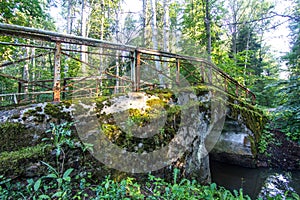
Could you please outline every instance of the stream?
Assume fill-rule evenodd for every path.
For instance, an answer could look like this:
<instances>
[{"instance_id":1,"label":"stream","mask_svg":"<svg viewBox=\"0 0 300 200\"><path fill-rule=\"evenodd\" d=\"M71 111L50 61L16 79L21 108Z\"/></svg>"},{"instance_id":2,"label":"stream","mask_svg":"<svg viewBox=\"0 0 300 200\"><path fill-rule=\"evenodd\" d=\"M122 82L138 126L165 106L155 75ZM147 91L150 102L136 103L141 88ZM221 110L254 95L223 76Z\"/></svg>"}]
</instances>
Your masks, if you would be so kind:
<instances>
[{"instance_id":1,"label":"stream","mask_svg":"<svg viewBox=\"0 0 300 200\"><path fill-rule=\"evenodd\" d=\"M300 195L300 171L285 172L281 170L265 168L256 168L254 169L250 168L246 168L239 166L227 164L215 161L211 161L210 164L212 178L212 182L214 182L223 187L230 190L238 190L239 188L243 188L243 192L251 197L251 199L256 199L261 194L269 194L272 196L277 194L281 194L288 190L292 190Z\"/></svg>"}]
</instances>

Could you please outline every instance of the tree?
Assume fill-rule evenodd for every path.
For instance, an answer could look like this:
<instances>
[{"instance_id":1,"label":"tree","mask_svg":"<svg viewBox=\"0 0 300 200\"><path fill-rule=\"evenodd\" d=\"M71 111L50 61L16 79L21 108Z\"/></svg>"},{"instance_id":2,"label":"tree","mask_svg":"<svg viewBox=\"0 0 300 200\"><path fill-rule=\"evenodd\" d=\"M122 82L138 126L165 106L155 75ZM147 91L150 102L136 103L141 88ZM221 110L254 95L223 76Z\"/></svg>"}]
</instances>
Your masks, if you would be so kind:
<instances>
[{"instance_id":1,"label":"tree","mask_svg":"<svg viewBox=\"0 0 300 200\"><path fill-rule=\"evenodd\" d=\"M49 7L45 3L45 1L39 0L10 0L6 1L1 1L0 6L0 22L5 23L38 28L51 30L55 30L54 23L48 12ZM8 74L22 79L26 81L34 80L38 78L43 74L41 73L36 75L36 71L42 71L41 68L46 66L41 65L37 65L34 57L36 49L32 47L29 47L25 44L32 44L39 45L39 42L20 38L16 38L1 36L1 41L10 42L21 43L27 47L0 46L0 51L1 59L4 61L13 61L17 60L21 58L27 58L32 55L32 59L22 62L18 65L14 67L9 66L1 69L1 73ZM1 92L6 92L10 93L17 91L17 84L12 82L12 81L2 77L1 80ZM29 92L29 88L26 82L23 86L23 90L25 93ZM48 59L47 57L42 59ZM34 90L34 87L30 88Z\"/></svg>"},{"instance_id":2,"label":"tree","mask_svg":"<svg viewBox=\"0 0 300 200\"><path fill-rule=\"evenodd\" d=\"M185 49L193 55L198 57L206 53L206 58L215 62L218 62L218 58L220 54L219 50L223 48L221 47L222 43L220 37L222 34L220 25L221 23L220 18L221 20L224 14L223 5L223 1L215 0L192 0L194 1L187 0L182 23L182 30L184 38L184 42L191 47L184 46L183 48Z\"/></svg>"},{"instance_id":3,"label":"tree","mask_svg":"<svg viewBox=\"0 0 300 200\"><path fill-rule=\"evenodd\" d=\"M0 7L0 11L1 15L0 18L0 22L4 23L13 24L30 27L40 28L47 29L52 29L52 31L54 27L53 24L54 24L48 12L47 13L48 8L44 1L40 0L8 0L4 1L1 1Z\"/></svg>"},{"instance_id":4,"label":"tree","mask_svg":"<svg viewBox=\"0 0 300 200\"><path fill-rule=\"evenodd\" d=\"M290 25L291 35L290 33L291 41L291 49L289 53L283 58L287 63L289 75L289 79L280 83L284 86L279 90L281 97L279 102L280 106L276 113L275 120L277 127L281 128L289 138L300 143L300 100L299 96L300 92L300 16L300 1L295 0L290 15Z\"/></svg>"}]
</instances>

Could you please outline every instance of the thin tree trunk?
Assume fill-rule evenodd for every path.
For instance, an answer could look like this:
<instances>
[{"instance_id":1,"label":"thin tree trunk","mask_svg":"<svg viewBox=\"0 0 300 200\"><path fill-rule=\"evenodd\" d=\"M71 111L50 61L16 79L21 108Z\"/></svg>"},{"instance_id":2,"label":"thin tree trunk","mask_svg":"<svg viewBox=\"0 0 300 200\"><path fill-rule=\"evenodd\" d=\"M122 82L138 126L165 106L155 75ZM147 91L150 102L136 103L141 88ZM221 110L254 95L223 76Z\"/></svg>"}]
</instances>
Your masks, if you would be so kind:
<instances>
[{"instance_id":1,"label":"thin tree trunk","mask_svg":"<svg viewBox=\"0 0 300 200\"><path fill-rule=\"evenodd\" d=\"M142 31L143 29L142 42L142 46L145 47L146 47L147 43L148 35L149 37L148 31L149 33L148 28L148 19L149 21L148 14L148 0L143 0L143 26Z\"/></svg>"},{"instance_id":2,"label":"thin tree trunk","mask_svg":"<svg viewBox=\"0 0 300 200\"><path fill-rule=\"evenodd\" d=\"M157 26L156 9L156 0L151 0L151 5L152 15L152 24L151 22L152 28L152 39L153 47L156 51L158 49L158 45L157 36L158 35L157 30ZM158 75L159 83L160 85L164 85L163 76L164 75L160 74L161 70L161 66L159 61L155 61L156 70L158 71ZM155 58L158 59L160 58Z\"/></svg>"},{"instance_id":3,"label":"thin tree trunk","mask_svg":"<svg viewBox=\"0 0 300 200\"><path fill-rule=\"evenodd\" d=\"M32 81L35 81L35 75L36 63L35 52L35 48L31 48L31 55L32 59L31 60L32 70L33 68L32 73ZM35 86L33 84L32 89L33 92L35 90ZM36 96L33 96L33 100L35 97Z\"/></svg>"},{"instance_id":4,"label":"thin tree trunk","mask_svg":"<svg viewBox=\"0 0 300 200\"><path fill-rule=\"evenodd\" d=\"M237 43L236 45L237 39L237 11L238 13L237 8L238 8L237 3L238 5L237 1L233 0L232 3L233 4L231 8L232 8L232 21L233 19L231 30L232 28L232 54L234 62L234 65L237 66ZM236 75L238 74L236 71Z\"/></svg>"},{"instance_id":5,"label":"thin tree trunk","mask_svg":"<svg viewBox=\"0 0 300 200\"><path fill-rule=\"evenodd\" d=\"M211 53L212 49L211 42L211 27L210 10L210 3L209 1L211 0L205 0L205 22L206 32L207 42L207 46L208 60L211 61Z\"/></svg>"},{"instance_id":6,"label":"thin tree trunk","mask_svg":"<svg viewBox=\"0 0 300 200\"><path fill-rule=\"evenodd\" d=\"M87 19L86 4L86 0L84 0L82 1L81 16L81 34L83 37L87 37ZM87 68L86 64L83 64L88 62L88 55L89 54L85 53L88 49L89 48L85 45L81 45L81 52L82 50L81 57L82 62L83 60L82 67L82 71L83 75L87 75Z\"/></svg>"},{"instance_id":7,"label":"thin tree trunk","mask_svg":"<svg viewBox=\"0 0 300 200\"><path fill-rule=\"evenodd\" d=\"M169 8L169 0L164 0L163 3L163 7L165 11L164 14L163 31L163 50L167 52L171 51L170 50L169 46L170 40L170 25ZM170 69L167 62L165 62L163 66L164 66L164 70L166 70L169 77L170 75Z\"/></svg>"},{"instance_id":8,"label":"thin tree trunk","mask_svg":"<svg viewBox=\"0 0 300 200\"><path fill-rule=\"evenodd\" d=\"M246 77L247 66L248 58L249 45L250 41L250 30L248 30L246 44L246 52L244 64L244 76ZM244 83L243 83L245 86L246 82L245 84L245 80L244 78Z\"/></svg>"},{"instance_id":9,"label":"thin tree trunk","mask_svg":"<svg viewBox=\"0 0 300 200\"><path fill-rule=\"evenodd\" d=\"M101 18L100 22L101 20L100 29L100 40L103 40L104 38L104 25L105 15L104 4L104 0L101 0ZM104 66L104 60L102 55L103 53L103 48L100 48L100 60L99 73L101 77L103 76L104 74L103 72L105 68L104 68L103 64ZM103 83L102 78L101 78L100 83L100 94L98 95L102 95Z\"/></svg>"},{"instance_id":10,"label":"thin tree trunk","mask_svg":"<svg viewBox=\"0 0 300 200\"><path fill-rule=\"evenodd\" d=\"M67 34L70 34L71 32L71 26L72 22L71 24L72 16L72 7L71 0L68 0L68 6L67 13L68 11L67 16Z\"/></svg>"},{"instance_id":11,"label":"thin tree trunk","mask_svg":"<svg viewBox=\"0 0 300 200\"><path fill-rule=\"evenodd\" d=\"M152 16L152 24L151 22L152 28L152 37L153 47L156 51L158 49L157 32L157 24L156 9L156 0L151 0L151 4Z\"/></svg>"},{"instance_id":12,"label":"thin tree trunk","mask_svg":"<svg viewBox=\"0 0 300 200\"><path fill-rule=\"evenodd\" d=\"M27 60L24 65L23 70L23 80L28 81L29 81L29 61ZM25 101L28 97L27 95L28 91L28 83L24 83L24 93L27 93L24 96ZM28 56L30 52L30 47L25 47L26 50L25 55L24 57L28 57Z\"/></svg>"},{"instance_id":13,"label":"thin tree trunk","mask_svg":"<svg viewBox=\"0 0 300 200\"><path fill-rule=\"evenodd\" d=\"M119 88L120 84L119 80L120 72L119 74L120 69L119 56L120 53L117 49L116 54L116 77L117 75L116 82L116 88L115 93L119 93ZM116 30L115 36L116 34L116 42L118 43L120 42L119 37L119 24L120 20L119 19L119 15L120 9L119 9L117 8L115 13L116 15L116 27L115 32ZM120 4L119 7L120 8Z\"/></svg>"}]
</instances>

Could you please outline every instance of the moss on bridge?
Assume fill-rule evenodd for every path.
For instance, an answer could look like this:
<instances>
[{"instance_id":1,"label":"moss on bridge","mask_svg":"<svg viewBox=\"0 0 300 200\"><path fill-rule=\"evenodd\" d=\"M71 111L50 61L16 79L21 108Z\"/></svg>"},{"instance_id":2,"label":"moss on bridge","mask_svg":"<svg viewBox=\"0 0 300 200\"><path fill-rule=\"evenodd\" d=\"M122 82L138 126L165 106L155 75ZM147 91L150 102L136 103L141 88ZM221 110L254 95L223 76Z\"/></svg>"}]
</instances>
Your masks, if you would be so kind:
<instances>
[{"instance_id":1,"label":"moss on bridge","mask_svg":"<svg viewBox=\"0 0 300 200\"><path fill-rule=\"evenodd\" d=\"M96 105L97 116L101 122L104 133L114 142L121 147L127 147L129 151L140 153L144 151L152 151L168 144L172 139L176 133L179 127L182 107L175 104L177 98L173 91L166 89L154 89L145 92L149 95L156 95L159 99L151 99L147 101L147 105L151 108L142 112L136 109L130 109L129 114L128 123L134 123L143 126L149 124L151 119L160 117L159 113L154 112L154 107L162 107L166 112L167 118L165 124L158 134L149 139L139 138L133 137L125 133L116 125L112 115L101 114L101 110L107 106L111 106L109 100L115 96L94 98L93 101ZM1 166L0 172L5 173L12 171L7 169L9 165L14 165L19 169L14 169L17 175L24 173L25 167L45 156L49 155L49 152L45 154L41 140L45 135L41 132L34 132L25 125L20 123L8 123L0 124L0 156ZM228 107L228 117L243 122L254 134L254 136L248 136L254 148L251 150L256 154L256 145L259 141L267 119L261 110L239 99L224 93L227 99L216 99L224 102ZM22 117L21 122L33 117L36 124L53 122L58 123L65 121L73 121L70 112L64 112L64 109L71 107L72 103L80 101L84 102L85 99L76 99L68 101L64 101L58 104L47 103L44 107L38 106L25 112ZM197 97L208 94L210 92L224 92L207 86L198 86L192 88ZM209 109L209 103L198 102L199 110ZM20 114L12 114L11 119L17 120ZM82 108L83 113L86 108ZM140 144L143 144L142 148ZM12 159L8 159L10 156Z\"/></svg>"}]
</instances>

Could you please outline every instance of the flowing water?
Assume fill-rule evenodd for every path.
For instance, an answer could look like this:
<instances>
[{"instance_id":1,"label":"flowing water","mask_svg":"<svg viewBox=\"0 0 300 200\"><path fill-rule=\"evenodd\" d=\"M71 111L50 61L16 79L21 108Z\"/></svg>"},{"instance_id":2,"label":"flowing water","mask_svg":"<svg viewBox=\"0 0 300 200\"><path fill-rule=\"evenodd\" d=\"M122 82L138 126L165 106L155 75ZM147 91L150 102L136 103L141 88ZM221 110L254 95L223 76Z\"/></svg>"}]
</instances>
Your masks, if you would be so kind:
<instances>
[{"instance_id":1,"label":"flowing water","mask_svg":"<svg viewBox=\"0 0 300 200\"><path fill-rule=\"evenodd\" d=\"M256 199L260 195L264 196L266 194L274 195L283 193L287 190L292 190L300 195L300 171L285 172L281 170L277 170L265 168L256 168L254 169L250 168L246 168L234 165L227 164L214 161L211 161L211 167L212 181L219 185L231 190L238 190L239 188L243 188L244 194L248 194L252 199Z\"/></svg>"}]
</instances>

